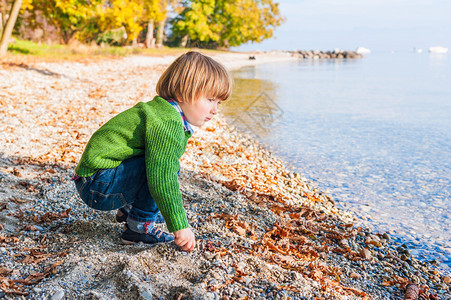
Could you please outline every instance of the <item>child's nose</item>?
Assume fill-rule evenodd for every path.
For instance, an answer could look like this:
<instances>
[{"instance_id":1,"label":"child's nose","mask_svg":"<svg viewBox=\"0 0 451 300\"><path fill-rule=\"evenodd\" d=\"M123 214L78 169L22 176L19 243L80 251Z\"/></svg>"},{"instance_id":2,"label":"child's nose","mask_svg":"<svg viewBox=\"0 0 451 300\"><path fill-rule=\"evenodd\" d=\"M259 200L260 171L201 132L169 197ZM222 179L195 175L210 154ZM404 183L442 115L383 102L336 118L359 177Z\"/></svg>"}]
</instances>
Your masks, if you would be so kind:
<instances>
[{"instance_id":1,"label":"child's nose","mask_svg":"<svg viewBox=\"0 0 451 300\"><path fill-rule=\"evenodd\" d=\"M211 113L214 114L218 113L217 112L217 104L215 104L212 109Z\"/></svg>"}]
</instances>

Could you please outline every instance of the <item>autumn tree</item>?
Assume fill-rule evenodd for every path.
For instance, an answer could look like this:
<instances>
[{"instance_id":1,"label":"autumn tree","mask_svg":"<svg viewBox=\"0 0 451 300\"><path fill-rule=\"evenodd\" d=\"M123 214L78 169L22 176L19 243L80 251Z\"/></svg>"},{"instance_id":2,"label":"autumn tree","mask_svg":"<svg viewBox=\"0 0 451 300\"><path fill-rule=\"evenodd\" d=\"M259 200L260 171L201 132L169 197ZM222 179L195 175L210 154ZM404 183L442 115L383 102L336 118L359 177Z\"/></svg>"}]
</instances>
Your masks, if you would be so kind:
<instances>
[{"instance_id":1,"label":"autumn tree","mask_svg":"<svg viewBox=\"0 0 451 300\"><path fill-rule=\"evenodd\" d=\"M67 43L73 38L75 34L83 30L89 22L95 15L96 9L95 11L96 6L100 4L102 0L25 0L30 2L30 3L27 9L32 15L31 17L36 19L38 14L42 14L45 18L48 21L57 29L62 42Z\"/></svg>"},{"instance_id":2,"label":"autumn tree","mask_svg":"<svg viewBox=\"0 0 451 300\"><path fill-rule=\"evenodd\" d=\"M256 42L260 42L265 39L272 37L274 29L283 22L277 3L272 0L187 0L183 2L184 9L182 13L173 20L173 39L183 42L189 39L191 43L196 42L227 48L240 45L249 41Z\"/></svg>"},{"instance_id":3,"label":"autumn tree","mask_svg":"<svg viewBox=\"0 0 451 300\"><path fill-rule=\"evenodd\" d=\"M145 44L147 48L153 48L155 45L155 39L153 34L156 22L157 24L166 17L166 9L159 0L145 0L144 3L143 19L147 26L147 31L146 35Z\"/></svg>"},{"instance_id":4,"label":"autumn tree","mask_svg":"<svg viewBox=\"0 0 451 300\"><path fill-rule=\"evenodd\" d=\"M165 28L168 18L168 9L171 8L173 12L177 14L184 10L183 5L179 5L183 2L180 0L160 0L161 19L159 21L157 25L156 43L157 47L162 47L163 43Z\"/></svg>"}]
</instances>

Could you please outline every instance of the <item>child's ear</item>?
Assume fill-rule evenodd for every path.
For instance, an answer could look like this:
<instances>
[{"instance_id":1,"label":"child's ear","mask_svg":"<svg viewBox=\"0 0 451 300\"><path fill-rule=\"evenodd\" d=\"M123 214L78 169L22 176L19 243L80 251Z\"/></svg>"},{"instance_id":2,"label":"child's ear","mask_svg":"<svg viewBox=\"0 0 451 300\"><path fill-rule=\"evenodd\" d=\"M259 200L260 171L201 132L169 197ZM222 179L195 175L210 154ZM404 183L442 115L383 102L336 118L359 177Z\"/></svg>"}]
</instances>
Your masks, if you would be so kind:
<instances>
[{"instance_id":1,"label":"child's ear","mask_svg":"<svg viewBox=\"0 0 451 300\"><path fill-rule=\"evenodd\" d=\"M179 96L177 96L176 99L177 102L182 103L183 103L183 99Z\"/></svg>"}]
</instances>

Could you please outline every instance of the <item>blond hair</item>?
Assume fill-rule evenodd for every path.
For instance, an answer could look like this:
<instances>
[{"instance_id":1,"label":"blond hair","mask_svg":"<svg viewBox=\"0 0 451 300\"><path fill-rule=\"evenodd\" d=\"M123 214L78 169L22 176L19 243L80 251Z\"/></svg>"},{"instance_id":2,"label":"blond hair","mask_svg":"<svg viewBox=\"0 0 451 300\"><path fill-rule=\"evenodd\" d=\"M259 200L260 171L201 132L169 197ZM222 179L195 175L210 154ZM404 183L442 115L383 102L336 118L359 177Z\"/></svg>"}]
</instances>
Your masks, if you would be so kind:
<instances>
[{"instance_id":1,"label":"blond hair","mask_svg":"<svg viewBox=\"0 0 451 300\"><path fill-rule=\"evenodd\" d=\"M165 71L160 78L156 87L156 91L158 95L167 100L171 99L184 102L192 102L196 101L203 96L224 101L230 96L232 88L232 81L230 76L225 67L211 58L198 52L190 51L177 58Z\"/></svg>"}]
</instances>

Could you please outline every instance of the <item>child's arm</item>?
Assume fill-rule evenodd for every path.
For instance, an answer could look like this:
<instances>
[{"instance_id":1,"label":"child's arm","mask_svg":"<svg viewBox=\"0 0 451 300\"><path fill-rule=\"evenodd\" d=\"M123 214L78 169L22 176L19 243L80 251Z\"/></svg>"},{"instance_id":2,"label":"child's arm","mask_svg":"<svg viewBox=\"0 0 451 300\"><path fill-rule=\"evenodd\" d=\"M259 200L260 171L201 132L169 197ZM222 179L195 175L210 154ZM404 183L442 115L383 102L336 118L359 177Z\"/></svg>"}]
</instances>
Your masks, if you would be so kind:
<instances>
[{"instance_id":1,"label":"child's arm","mask_svg":"<svg viewBox=\"0 0 451 300\"><path fill-rule=\"evenodd\" d=\"M180 230L173 233L175 237L175 244L185 251L192 251L196 245L194 233L192 232L190 228L186 228L181 230Z\"/></svg>"},{"instance_id":2,"label":"child's arm","mask_svg":"<svg viewBox=\"0 0 451 300\"><path fill-rule=\"evenodd\" d=\"M182 200L182 196L179 185L177 173L180 167L179 161L185 150L185 134L181 122L171 121L166 121L149 128L146 135L147 142L145 151L147 175L149 190L153 198L161 212L166 222L167 227L170 232L173 232L188 228L189 226Z\"/></svg>"}]
</instances>

